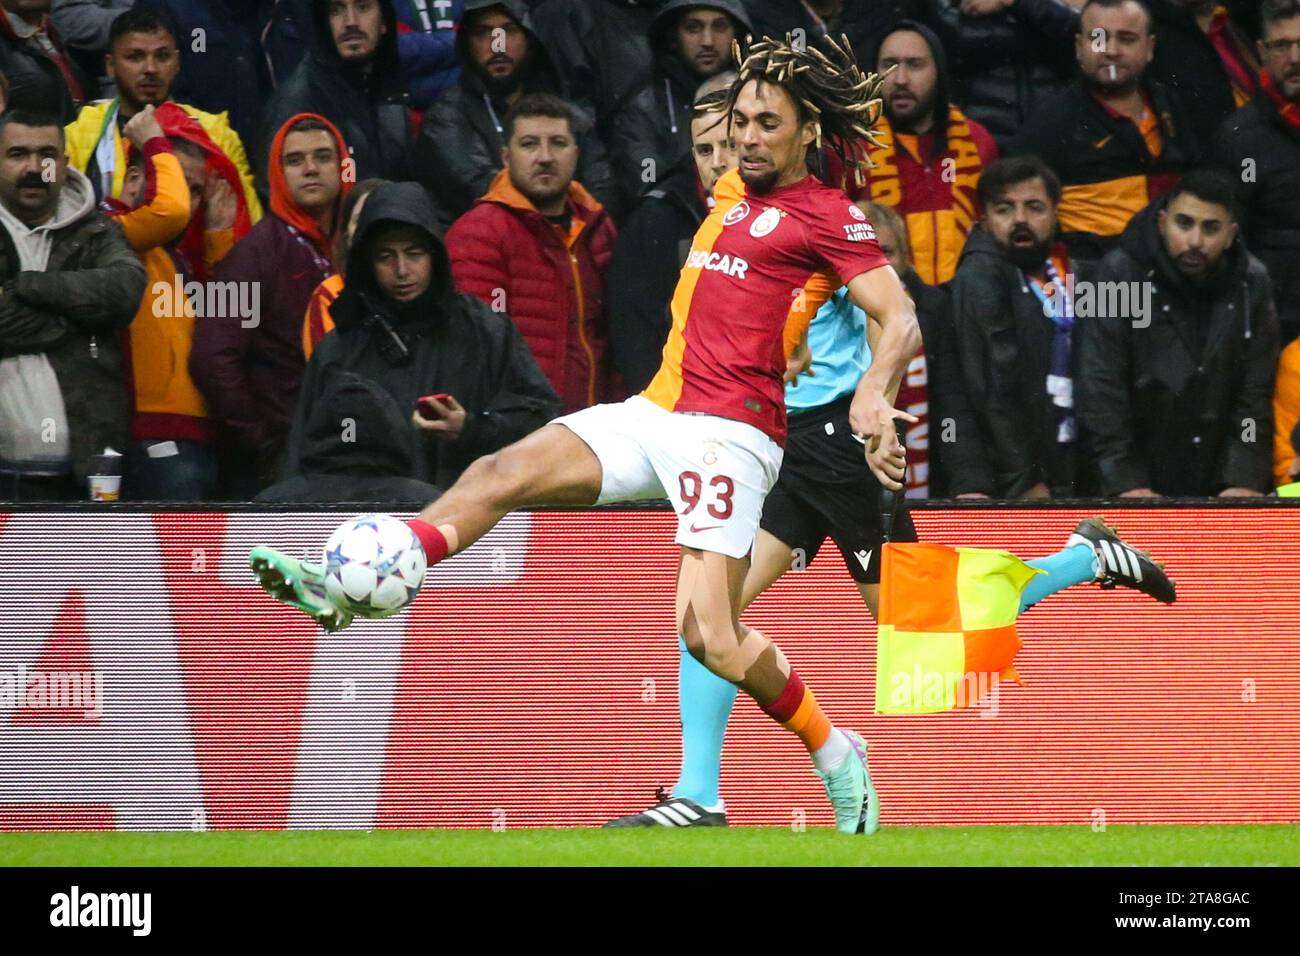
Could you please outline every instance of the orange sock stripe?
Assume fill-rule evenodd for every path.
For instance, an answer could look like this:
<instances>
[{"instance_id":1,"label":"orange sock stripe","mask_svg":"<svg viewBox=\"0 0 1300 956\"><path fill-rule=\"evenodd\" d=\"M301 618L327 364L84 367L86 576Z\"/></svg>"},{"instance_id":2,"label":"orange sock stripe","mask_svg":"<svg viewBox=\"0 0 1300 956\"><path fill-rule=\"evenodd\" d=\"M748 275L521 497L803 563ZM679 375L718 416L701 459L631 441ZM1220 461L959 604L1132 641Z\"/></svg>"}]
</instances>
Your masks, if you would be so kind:
<instances>
[{"instance_id":1,"label":"orange sock stripe","mask_svg":"<svg viewBox=\"0 0 1300 956\"><path fill-rule=\"evenodd\" d=\"M825 744L831 733L832 725L818 704L811 690L805 688L803 697L791 719L783 723L784 727L799 736L809 752L815 751Z\"/></svg>"}]
</instances>

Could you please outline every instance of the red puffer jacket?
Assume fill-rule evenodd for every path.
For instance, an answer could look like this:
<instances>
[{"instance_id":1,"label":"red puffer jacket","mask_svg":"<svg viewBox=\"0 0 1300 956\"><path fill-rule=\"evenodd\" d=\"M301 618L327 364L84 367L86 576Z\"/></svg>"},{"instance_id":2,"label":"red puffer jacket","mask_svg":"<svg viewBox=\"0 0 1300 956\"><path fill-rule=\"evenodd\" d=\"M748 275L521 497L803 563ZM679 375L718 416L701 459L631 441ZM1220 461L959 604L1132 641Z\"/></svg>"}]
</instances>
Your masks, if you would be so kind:
<instances>
[{"instance_id":1,"label":"red puffer jacket","mask_svg":"<svg viewBox=\"0 0 1300 956\"><path fill-rule=\"evenodd\" d=\"M616 235L615 224L603 208L577 181L570 186L568 201L572 224L567 234L546 219L511 183L507 169L500 171L487 192L447 231L446 240L456 287L511 317L568 412L623 397L610 380L604 279Z\"/></svg>"}]
</instances>

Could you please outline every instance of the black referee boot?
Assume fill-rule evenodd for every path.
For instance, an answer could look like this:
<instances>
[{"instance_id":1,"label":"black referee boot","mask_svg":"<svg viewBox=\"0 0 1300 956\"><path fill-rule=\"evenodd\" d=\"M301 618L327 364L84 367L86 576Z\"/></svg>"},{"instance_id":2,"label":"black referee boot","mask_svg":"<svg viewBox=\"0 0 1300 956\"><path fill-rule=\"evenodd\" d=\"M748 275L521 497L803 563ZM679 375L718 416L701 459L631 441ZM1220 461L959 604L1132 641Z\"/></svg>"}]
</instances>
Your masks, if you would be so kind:
<instances>
[{"instance_id":1,"label":"black referee boot","mask_svg":"<svg viewBox=\"0 0 1300 956\"><path fill-rule=\"evenodd\" d=\"M646 811L616 818L604 824L604 828L656 827L687 827L696 826L723 827L728 826L724 810L713 811L708 810L692 800L670 796L662 786L656 789L656 805Z\"/></svg>"},{"instance_id":2,"label":"black referee boot","mask_svg":"<svg viewBox=\"0 0 1300 956\"><path fill-rule=\"evenodd\" d=\"M1100 571L1097 580L1104 590L1120 586L1135 589L1164 603L1171 604L1176 600L1175 586L1157 562L1146 552L1125 544L1116 531L1107 526L1101 517L1093 517L1082 520L1067 542L1067 548L1083 544L1093 549Z\"/></svg>"}]
</instances>

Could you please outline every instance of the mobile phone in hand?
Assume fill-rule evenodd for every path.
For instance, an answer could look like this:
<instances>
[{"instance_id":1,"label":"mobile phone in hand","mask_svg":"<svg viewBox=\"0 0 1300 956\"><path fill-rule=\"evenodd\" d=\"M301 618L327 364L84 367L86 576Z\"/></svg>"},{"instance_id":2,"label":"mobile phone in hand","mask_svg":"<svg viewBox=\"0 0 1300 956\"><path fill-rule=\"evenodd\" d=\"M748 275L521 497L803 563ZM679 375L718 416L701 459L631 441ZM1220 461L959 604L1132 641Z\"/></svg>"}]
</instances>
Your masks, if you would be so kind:
<instances>
[{"instance_id":1,"label":"mobile phone in hand","mask_svg":"<svg viewBox=\"0 0 1300 956\"><path fill-rule=\"evenodd\" d=\"M435 420L441 418L442 415L433 404L434 401L445 405L451 397L448 393L436 393L431 395L422 397L418 399L416 405L417 409L423 417Z\"/></svg>"}]
</instances>

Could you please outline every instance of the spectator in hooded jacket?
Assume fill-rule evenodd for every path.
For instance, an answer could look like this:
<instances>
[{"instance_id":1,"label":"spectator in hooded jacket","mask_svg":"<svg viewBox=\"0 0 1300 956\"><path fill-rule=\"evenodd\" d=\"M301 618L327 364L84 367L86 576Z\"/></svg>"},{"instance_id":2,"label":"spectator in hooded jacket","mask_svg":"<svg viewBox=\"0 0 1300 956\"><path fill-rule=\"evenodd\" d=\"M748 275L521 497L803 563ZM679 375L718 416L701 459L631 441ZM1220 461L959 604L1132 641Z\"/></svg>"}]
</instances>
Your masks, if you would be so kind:
<instances>
[{"instance_id":1,"label":"spectator in hooded jacket","mask_svg":"<svg viewBox=\"0 0 1300 956\"><path fill-rule=\"evenodd\" d=\"M296 444L298 451L292 471L286 478L256 495L256 502L332 503L343 502L383 502L389 509L404 502L422 506L440 496L440 490L430 483L409 477L417 471L409 438L412 427L409 414L379 382L351 372L333 370L320 390L311 392L312 401Z\"/></svg>"},{"instance_id":2,"label":"spectator in hooded jacket","mask_svg":"<svg viewBox=\"0 0 1300 956\"><path fill-rule=\"evenodd\" d=\"M85 73L69 55L49 18L50 0L0 0L0 71L8 82L8 98L11 106L56 115L65 123L72 121L81 107L94 98L96 90L93 78Z\"/></svg>"},{"instance_id":3,"label":"spectator in hooded jacket","mask_svg":"<svg viewBox=\"0 0 1300 956\"><path fill-rule=\"evenodd\" d=\"M405 80L398 59L397 23L392 0L309 0L311 21L310 52L288 79L284 80L271 97L263 113L262 142L267 144L289 116L308 113L324 116L340 130L350 150L348 173L351 182L374 177L396 180L407 179L412 131ZM263 151L258 158L265 165L268 157Z\"/></svg>"},{"instance_id":4,"label":"spectator in hooded jacket","mask_svg":"<svg viewBox=\"0 0 1300 956\"><path fill-rule=\"evenodd\" d=\"M227 255L213 272L212 281L239 290L241 306L253 302L252 315L198 315L189 369L223 431L224 494L244 501L278 478L288 431L304 366L301 335L304 311L315 288L336 271L331 259L340 206L352 186L342 174L342 162L348 147L336 127L323 117L307 114L287 119L271 146L270 213Z\"/></svg>"},{"instance_id":5,"label":"spectator in hooded jacket","mask_svg":"<svg viewBox=\"0 0 1300 956\"><path fill-rule=\"evenodd\" d=\"M1273 387L1278 358L1278 328L1270 281L1264 266L1244 248L1237 231L1233 182L1217 170L1191 172L1164 197L1131 221L1118 246L1099 263L1096 282L1150 287L1149 300L1123 314L1101 314L1083 324L1079 361L1079 417L1100 468L1102 494L1125 497L1180 496L1257 496L1270 490L1273 452Z\"/></svg>"},{"instance_id":6,"label":"spectator in hooded jacket","mask_svg":"<svg viewBox=\"0 0 1300 956\"><path fill-rule=\"evenodd\" d=\"M1073 289L1076 278L1089 278L1088 265L1072 258L1057 234L1061 183L1050 169L1033 157L1011 157L992 164L980 178L979 197L985 216L968 238L950 288L964 378L994 470L998 498L1070 496L1081 489L1077 425L1073 402L1077 360Z\"/></svg>"},{"instance_id":7,"label":"spectator in hooded jacket","mask_svg":"<svg viewBox=\"0 0 1300 956\"><path fill-rule=\"evenodd\" d=\"M168 21L156 12L134 9L118 17L110 30L108 51L104 56L107 72L117 84L118 94L114 100L86 105L67 129L67 146L70 162L90 178L98 200L119 196L125 174L124 148L122 131L128 121L146 107L172 102L172 91L178 76L181 62L176 38ZM211 114L189 105L177 104L193 117L239 172L243 182L241 190L252 222L257 223L262 213L243 144L224 114Z\"/></svg>"},{"instance_id":8,"label":"spectator in hooded jacket","mask_svg":"<svg viewBox=\"0 0 1300 956\"><path fill-rule=\"evenodd\" d=\"M1002 149L1040 103L1069 84L1073 76L1073 38L1078 31L1079 13L1065 0L968 0L928 0L933 24L953 62L954 96L968 116L986 127Z\"/></svg>"},{"instance_id":9,"label":"spectator in hooded jacket","mask_svg":"<svg viewBox=\"0 0 1300 956\"><path fill-rule=\"evenodd\" d=\"M545 424L559 412L559 401L510 319L453 287L447 252L438 237L434 206L418 184L382 184L371 193L361 213L349 258L348 282L331 309L337 326L313 354L301 391L289 453L289 474L303 470L304 439L310 420L318 416L338 372L355 373L380 386L406 413L405 427L397 436L408 447L414 467L408 476L446 489L475 458L497 451ZM427 411L416 410L420 398L441 394ZM336 429L348 427L335 412Z\"/></svg>"},{"instance_id":10,"label":"spectator in hooded jacket","mask_svg":"<svg viewBox=\"0 0 1300 956\"><path fill-rule=\"evenodd\" d=\"M533 29L524 0L467 0L456 43L462 78L460 87L447 92L424 116L415 163L421 179L452 219L464 213L476 198L485 194L502 165L503 119L512 104L531 92L559 93L559 84L546 48ZM614 196L612 178L603 145L592 129L592 119L580 114L578 181L609 209Z\"/></svg>"},{"instance_id":11,"label":"spectator in hooded jacket","mask_svg":"<svg viewBox=\"0 0 1300 956\"><path fill-rule=\"evenodd\" d=\"M950 77L944 49L931 29L914 21L901 21L883 40L876 58L877 72L894 71L885 78L882 90L884 113L875 130L883 146L870 154L875 167L869 170L869 199L894 208L904 217L910 241L910 261L923 282L933 285L947 281L955 271L963 243L979 215L975 188L982 170L996 158L996 146L988 131L952 104L949 99Z\"/></svg>"},{"instance_id":12,"label":"spectator in hooded jacket","mask_svg":"<svg viewBox=\"0 0 1300 956\"><path fill-rule=\"evenodd\" d=\"M1143 0L1087 0L1081 11L1075 50L1080 69L1078 81L1043 102L1009 143L1008 154L1038 156L1057 173L1064 187L1059 212L1062 235L1072 254L1095 260L1115 245L1131 217L1171 187L1181 173L1197 161L1202 150L1180 95L1147 74L1156 42L1150 13Z\"/></svg>"},{"instance_id":13,"label":"spectator in hooded jacket","mask_svg":"<svg viewBox=\"0 0 1300 956\"><path fill-rule=\"evenodd\" d=\"M311 31L306 14L306 0L135 0L135 8L165 14L174 25L181 49L181 69L173 93L176 99L211 114L227 113L230 126L254 155L265 147L260 138L262 112L273 90L293 73L307 50Z\"/></svg>"},{"instance_id":14,"label":"spectator in hooded jacket","mask_svg":"<svg viewBox=\"0 0 1300 956\"><path fill-rule=\"evenodd\" d=\"M125 464L124 496L142 500L206 501L214 492L216 479L215 432L204 401L188 370L195 323L195 309L182 289L194 275L206 276L251 227L238 202L239 173L197 122L174 104L163 104L156 112L150 104L134 115L122 132L132 147L121 197L104 199L100 205L122 227L131 246L139 254L149 277L146 293L124 339L131 376L133 414ZM192 226L198 231L202 261L191 266L183 250L187 232Z\"/></svg>"},{"instance_id":15,"label":"spectator in hooded jacket","mask_svg":"<svg viewBox=\"0 0 1300 956\"><path fill-rule=\"evenodd\" d=\"M604 280L617 230L608 214L574 178L579 155L570 105L548 94L532 94L516 102L505 122L505 165L488 191L446 234L457 288L471 294L513 319L547 378L561 398L566 412L622 397L611 377L606 354L609 342Z\"/></svg>"},{"instance_id":16,"label":"spectator in hooded jacket","mask_svg":"<svg viewBox=\"0 0 1300 956\"><path fill-rule=\"evenodd\" d=\"M144 291L146 273L118 227L96 211L93 193L85 177L65 163L61 118L10 108L0 118L0 262L0 497L10 500L84 500L93 459L110 447L119 452L125 447L130 414L118 335L129 324Z\"/></svg>"},{"instance_id":17,"label":"spectator in hooded jacket","mask_svg":"<svg viewBox=\"0 0 1300 956\"><path fill-rule=\"evenodd\" d=\"M659 9L649 30L649 44L654 53L654 68L649 82L630 97L615 119L610 149L618 187L630 203L658 182L691 150L691 122L696 92L701 82L720 72L733 69L732 40L744 38L750 31L748 16L740 0L668 0Z\"/></svg>"},{"instance_id":18,"label":"spectator in hooded jacket","mask_svg":"<svg viewBox=\"0 0 1300 956\"><path fill-rule=\"evenodd\" d=\"M598 134L606 143L610 143L614 122L623 105L650 78L652 57L647 38L647 31L661 0L547 0L535 9L534 19L539 37L544 41L558 71L566 98L595 112Z\"/></svg>"},{"instance_id":19,"label":"spectator in hooded jacket","mask_svg":"<svg viewBox=\"0 0 1300 956\"><path fill-rule=\"evenodd\" d=\"M1259 90L1251 101L1227 119L1215 137L1215 159L1237 183L1242 228L1248 248L1266 264L1274 289L1283 345L1300 335L1300 201L1300 0L1265 0L1261 10L1262 35L1257 47L1265 67L1259 76Z\"/></svg>"},{"instance_id":20,"label":"spectator in hooded jacket","mask_svg":"<svg viewBox=\"0 0 1300 956\"><path fill-rule=\"evenodd\" d=\"M426 110L442 94L456 85L461 76L455 50L456 31L461 20L464 0L395 0L394 5L399 24L398 51L410 94L410 106L417 111Z\"/></svg>"},{"instance_id":21,"label":"spectator in hooded jacket","mask_svg":"<svg viewBox=\"0 0 1300 956\"><path fill-rule=\"evenodd\" d=\"M694 236L713 204L712 191L718 179L740 162L725 111L710 109L722 104L737 73L729 70L704 82L699 89L691 122L692 152L661 185L646 194L619 233L608 272L611 358L630 393L644 390L660 367L662 351L671 327L670 303Z\"/></svg>"}]
</instances>

